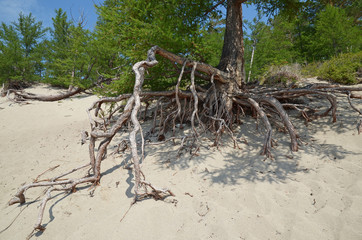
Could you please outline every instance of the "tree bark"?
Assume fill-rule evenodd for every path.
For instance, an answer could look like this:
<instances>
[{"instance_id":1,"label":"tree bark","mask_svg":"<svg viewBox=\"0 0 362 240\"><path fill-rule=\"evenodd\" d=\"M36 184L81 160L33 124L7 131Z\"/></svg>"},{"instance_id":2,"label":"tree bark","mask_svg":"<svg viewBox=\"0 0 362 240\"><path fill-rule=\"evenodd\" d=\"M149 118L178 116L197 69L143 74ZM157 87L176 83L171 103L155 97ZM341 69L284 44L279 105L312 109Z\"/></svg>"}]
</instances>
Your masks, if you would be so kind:
<instances>
[{"instance_id":1,"label":"tree bark","mask_svg":"<svg viewBox=\"0 0 362 240\"><path fill-rule=\"evenodd\" d=\"M227 5L227 11L226 24L222 54L218 67L220 70L231 73L237 84L240 88L245 82L244 71L244 45L243 40L242 17L242 4L246 0L228 0Z\"/></svg>"},{"instance_id":2,"label":"tree bark","mask_svg":"<svg viewBox=\"0 0 362 240\"><path fill-rule=\"evenodd\" d=\"M230 76L227 83L216 82L216 88L218 93L218 97L225 111L224 113L218 113L219 117L225 118L227 125L232 124L232 114L233 102L230 96L245 86L244 61L244 47L243 40L242 17L242 3L247 0L227 0L227 12L223 48L219 64L217 68L224 72Z\"/></svg>"}]
</instances>

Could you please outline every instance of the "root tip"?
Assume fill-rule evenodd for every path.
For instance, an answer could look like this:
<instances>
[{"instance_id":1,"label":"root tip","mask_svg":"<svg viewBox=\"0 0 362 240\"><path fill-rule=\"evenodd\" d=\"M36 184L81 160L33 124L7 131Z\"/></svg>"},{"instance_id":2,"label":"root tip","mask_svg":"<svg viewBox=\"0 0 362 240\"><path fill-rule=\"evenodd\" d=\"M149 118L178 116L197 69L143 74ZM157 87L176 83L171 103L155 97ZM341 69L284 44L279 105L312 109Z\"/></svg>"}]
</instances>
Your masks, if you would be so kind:
<instances>
[{"instance_id":1,"label":"root tip","mask_svg":"<svg viewBox=\"0 0 362 240\"><path fill-rule=\"evenodd\" d=\"M40 231L43 232L46 228L40 224L38 224L34 226L34 230Z\"/></svg>"},{"instance_id":2,"label":"root tip","mask_svg":"<svg viewBox=\"0 0 362 240\"><path fill-rule=\"evenodd\" d=\"M22 194L17 197L13 197L8 203L9 207L10 206L14 204L19 203L21 204L25 203L25 196Z\"/></svg>"}]
</instances>

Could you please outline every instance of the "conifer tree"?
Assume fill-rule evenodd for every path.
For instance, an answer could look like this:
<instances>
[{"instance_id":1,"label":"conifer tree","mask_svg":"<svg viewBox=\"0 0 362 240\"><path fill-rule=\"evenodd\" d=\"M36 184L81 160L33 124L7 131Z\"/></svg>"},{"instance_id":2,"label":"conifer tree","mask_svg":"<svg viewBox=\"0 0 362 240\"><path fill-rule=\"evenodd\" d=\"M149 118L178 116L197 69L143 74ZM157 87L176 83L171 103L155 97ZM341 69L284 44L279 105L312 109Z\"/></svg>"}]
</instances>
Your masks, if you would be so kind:
<instances>
[{"instance_id":1,"label":"conifer tree","mask_svg":"<svg viewBox=\"0 0 362 240\"><path fill-rule=\"evenodd\" d=\"M21 13L19 15L18 21L8 25L2 22L0 29L0 61L1 65L0 76L1 82L5 83L9 86L16 85L19 87L25 83L35 81L40 81L42 76L43 66L42 59L43 61L43 38L47 29L42 28L42 22L37 22L30 12L29 16Z\"/></svg>"},{"instance_id":2,"label":"conifer tree","mask_svg":"<svg viewBox=\"0 0 362 240\"><path fill-rule=\"evenodd\" d=\"M1 64L0 71L0 83L4 84L5 90L15 81L19 81L22 80L21 73L21 64L23 60L23 57L20 40L18 34L13 26L2 23L0 27L0 66Z\"/></svg>"},{"instance_id":3,"label":"conifer tree","mask_svg":"<svg viewBox=\"0 0 362 240\"><path fill-rule=\"evenodd\" d=\"M133 86L131 65L133 63L142 59L149 48L154 45L158 45L170 51L183 56L197 59L196 46L200 46L202 32L201 27L205 26L205 22L209 17L204 15L211 6L211 1L179 1L175 0L167 1L153 1L143 0L139 1L125 0L106 0L102 6L98 6L97 9L99 16L96 31L97 40L100 46L109 57L109 64L112 68L120 66L120 69L110 70L104 69L105 74L113 72L120 78L115 83L111 85L111 89L121 91L130 91ZM175 84L175 69L170 62L161 60L160 64L149 74L151 74L145 82L145 86L153 90L161 90ZM163 74L164 69L168 70L169 74Z\"/></svg>"},{"instance_id":4,"label":"conifer tree","mask_svg":"<svg viewBox=\"0 0 362 240\"><path fill-rule=\"evenodd\" d=\"M354 25L352 18L348 17L343 9L328 5L327 4L326 8L319 13L318 16L315 27L315 38L313 42L311 47L313 48L315 54L314 55L315 59L319 59L323 60L328 59L341 53L356 52L361 49L362 45L362 32L360 28Z\"/></svg>"},{"instance_id":5,"label":"conifer tree","mask_svg":"<svg viewBox=\"0 0 362 240\"><path fill-rule=\"evenodd\" d=\"M91 68L94 64L94 59L91 53L91 47L92 35L89 30L84 29L81 23L74 23L68 20L67 14L60 8L55 11L56 16L52 18L53 22L53 28L51 31L51 39L47 42L46 69L46 81L54 85L65 87L71 87L78 86L76 87L86 88L91 85L89 78L91 72Z\"/></svg>"}]
</instances>

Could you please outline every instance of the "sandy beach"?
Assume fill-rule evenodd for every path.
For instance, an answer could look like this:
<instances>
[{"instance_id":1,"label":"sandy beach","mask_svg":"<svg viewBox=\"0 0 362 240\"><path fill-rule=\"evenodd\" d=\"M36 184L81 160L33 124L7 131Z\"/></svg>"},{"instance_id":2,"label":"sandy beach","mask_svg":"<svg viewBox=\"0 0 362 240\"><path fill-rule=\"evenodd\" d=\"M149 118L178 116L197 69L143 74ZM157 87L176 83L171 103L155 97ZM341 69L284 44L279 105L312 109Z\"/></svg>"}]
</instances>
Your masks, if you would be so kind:
<instances>
[{"instance_id":1,"label":"sandy beach","mask_svg":"<svg viewBox=\"0 0 362 240\"><path fill-rule=\"evenodd\" d=\"M298 152L291 152L288 135L274 131L274 138L279 145L273 149L274 160L259 155L265 130L250 117L246 117L236 132L240 149L234 149L232 142L225 139L219 150L210 146L212 142L203 138L199 156L191 158L188 153L177 158L177 147L170 143L146 147L146 155L142 168L148 181L157 186L170 188L176 196L167 198L163 201L145 200L137 203L130 208L133 197L133 174L124 164L130 157L130 151L110 156L103 162L101 183L91 196L88 187L71 194L53 193L54 198L48 203L44 216L43 224L47 230L35 234L32 239L86 240L107 239L155 239L159 240L174 239L247 239L295 240L315 239L322 240L343 239L356 240L362 238L362 134L358 135L356 127L358 116L349 106L346 98L338 98L337 122L333 123L330 116L316 120L306 125L302 119L292 119L302 141ZM31 182L40 174L58 165L56 169L47 172L40 177L46 179L89 162L87 143L81 146L81 131L90 129L86 110L98 97L88 95L82 95L56 102L43 102L33 101L22 106L0 97L0 231L7 227L0 235L0 239L25 239L32 230L37 218L42 189L30 189L26 194L27 204L8 206L8 202L22 184ZM40 85L26 90L33 93L54 94L59 90ZM362 110L362 100L354 99L355 106ZM327 106L328 101L320 100L318 104ZM86 171L75 174L82 177ZM111 148L116 147L117 140ZM15 222L8 227L15 218Z\"/></svg>"}]
</instances>

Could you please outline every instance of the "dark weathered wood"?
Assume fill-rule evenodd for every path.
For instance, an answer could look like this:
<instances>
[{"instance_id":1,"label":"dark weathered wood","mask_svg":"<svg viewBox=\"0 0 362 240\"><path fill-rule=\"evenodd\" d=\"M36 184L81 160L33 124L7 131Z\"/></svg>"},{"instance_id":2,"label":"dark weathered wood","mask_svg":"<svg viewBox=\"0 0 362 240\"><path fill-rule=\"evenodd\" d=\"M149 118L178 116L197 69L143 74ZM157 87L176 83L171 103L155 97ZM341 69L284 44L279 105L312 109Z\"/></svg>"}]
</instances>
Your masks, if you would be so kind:
<instances>
[{"instance_id":1,"label":"dark weathered wood","mask_svg":"<svg viewBox=\"0 0 362 240\"><path fill-rule=\"evenodd\" d=\"M197 66L196 70L204 73L210 76L213 75L215 76L215 80L217 80L221 82L221 83L225 83L229 82L230 76L230 75L222 71L207 64L199 62L197 62ZM155 53L171 61L171 62L175 62L181 65L185 62L186 62L186 66L191 67L193 66L194 61L192 61L174 54L163 49L155 45L154 50L155 48Z\"/></svg>"},{"instance_id":2,"label":"dark weathered wood","mask_svg":"<svg viewBox=\"0 0 362 240\"><path fill-rule=\"evenodd\" d=\"M227 12L225 30L224 41L222 53L218 68L222 71L230 73L234 81L240 86L245 83L244 74L244 51L242 17L242 3L247 0L227 0Z\"/></svg>"}]
</instances>

